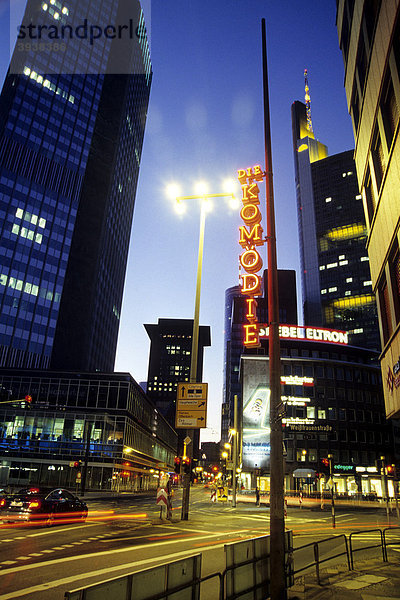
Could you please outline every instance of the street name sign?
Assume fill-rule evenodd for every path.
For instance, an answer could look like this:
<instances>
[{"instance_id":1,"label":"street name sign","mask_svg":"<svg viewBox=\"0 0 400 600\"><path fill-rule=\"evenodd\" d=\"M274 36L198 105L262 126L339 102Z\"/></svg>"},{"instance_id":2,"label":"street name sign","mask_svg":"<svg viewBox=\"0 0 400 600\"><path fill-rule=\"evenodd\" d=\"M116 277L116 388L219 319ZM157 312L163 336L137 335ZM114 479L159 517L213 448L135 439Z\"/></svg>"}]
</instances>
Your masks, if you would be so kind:
<instances>
[{"instance_id":1,"label":"street name sign","mask_svg":"<svg viewBox=\"0 0 400 600\"><path fill-rule=\"evenodd\" d=\"M178 383L177 396L175 428L185 428L194 429L206 427L207 401L208 383Z\"/></svg>"}]
</instances>

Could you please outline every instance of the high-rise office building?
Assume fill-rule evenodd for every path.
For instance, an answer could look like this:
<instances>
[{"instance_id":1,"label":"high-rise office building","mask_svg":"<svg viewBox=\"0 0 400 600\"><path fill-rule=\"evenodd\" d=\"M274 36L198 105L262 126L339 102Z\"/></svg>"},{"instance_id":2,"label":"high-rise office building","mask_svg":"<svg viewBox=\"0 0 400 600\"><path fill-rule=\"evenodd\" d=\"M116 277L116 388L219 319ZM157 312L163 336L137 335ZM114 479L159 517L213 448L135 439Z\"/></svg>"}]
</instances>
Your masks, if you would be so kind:
<instances>
[{"instance_id":1,"label":"high-rise office building","mask_svg":"<svg viewBox=\"0 0 400 600\"><path fill-rule=\"evenodd\" d=\"M189 381L190 377L191 351L193 327L193 320L187 319L165 319L159 318L157 324L144 324L145 328L151 341L148 371L147 390L147 396L153 401L157 408L170 424L175 428L175 413L177 393L177 386L179 382ZM200 326L197 364L196 381L202 382L204 348L211 345L210 326ZM195 431L193 446L193 456L197 458L199 443L199 430ZM179 451L183 450L183 439L186 435L185 430L181 428L178 432L178 441Z\"/></svg>"},{"instance_id":2,"label":"high-rise office building","mask_svg":"<svg viewBox=\"0 0 400 600\"><path fill-rule=\"evenodd\" d=\"M292 126L300 247L304 324L343 330L348 332L351 345L377 350L380 348L375 298L372 289L368 255L365 248L367 233L361 197L358 186L352 150L329 156L326 146L315 139L311 119L307 80L306 81L306 104L297 101L292 104Z\"/></svg>"},{"instance_id":3,"label":"high-rise office building","mask_svg":"<svg viewBox=\"0 0 400 600\"><path fill-rule=\"evenodd\" d=\"M399 126L400 108L400 6L398 1L384 0L378 2L337 0L337 29L345 66L345 87L349 111L352 118L355 141L355 161L359 185L362 195L368 231L366 246L370 260L372 287L377 299L382 349L380 358L384 385L386 412L388 417L400 417L400 204L399 200L400 160Z\"/></svg>"},{"instance_id":4,"label":"high-rise office building","mask_svg":"<svg viewBox=\"0 0 400 600\"><path fill-rule=\"evenodd\" d=\"M28 0L21 33L26 38L16 46L0 99L0 366L13 367L113 371L130 234L152 73L143 13L138 1L110 0L100 3L96 0ZM52 30L68 39L64 49L60 51L63 39L44 53L39 44L29 44L28 33L37 36L40 30L42 36ZM101 39L81 39L94 26L106 25ZM115 31L126 35L126 39L116 39Z\"/></svg>"}]
</instances>

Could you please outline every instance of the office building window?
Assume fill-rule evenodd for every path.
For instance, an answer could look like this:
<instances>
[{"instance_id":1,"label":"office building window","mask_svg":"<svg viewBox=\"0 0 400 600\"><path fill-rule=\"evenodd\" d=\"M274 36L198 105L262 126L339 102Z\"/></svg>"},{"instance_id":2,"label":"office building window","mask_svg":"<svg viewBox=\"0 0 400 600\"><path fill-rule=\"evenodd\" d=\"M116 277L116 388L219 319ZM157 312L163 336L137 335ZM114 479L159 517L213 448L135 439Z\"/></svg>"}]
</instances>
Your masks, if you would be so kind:
<instances>
[{"instance_id":1,"label":"office building window","mask_svg":"<svg viewBox=\"0 0 400 600\"><path fill-rule=\"evenodd\" d=\"M386 164L383 147L380 134L378 127L376 127L372 147L372 158L374 169L376 182L378 190L380 189L386 167Z\"/></svg>"},{"instance_id":2,"label":"office building window","mask_svg":"<svg viewBox=\"0 0 400 600\"><path fill-rule=\"evenodd\" d=\"M369 166L366 173L364 185L364 190L365 198L367 209L369 224L371 224L375 212L376 204L372 184L371 176Z\"/></svg>"},{"instance_id":3,"label":"office building window","mask_svg":"<svg viewBox=\"0 0 400 600\"><path fill-rule=\"evenodd\" d=\"M387 148L389 152L390 150L399 117L399 112L393 87L392 79L388 73L381 99L380 106L385 133Z\"/></svg>"},{"instance_id":4,"label":"office building window","mask_svg":"<svg viewBox=\"0 0 400 600\"><path fill-rule=\"evenodd\" d=\"M392 291L395 314L396 323L399 323L400 319L400 253L398 244L396 243L389 258L389 269L391 280Z\"/></svg>"},{"instance_id":5,"label":"office building window","mask_svg":"<svg viewBox=\"0 0 400 600\"><path fill-rule=\"evenodd\" d=\"M386 279L385 273L383 273L378 288L379 305L381 320L383 340L384 344L387 342L392 332L392 326L390 308L389 291Z\"/></svg>"}]
</instances>

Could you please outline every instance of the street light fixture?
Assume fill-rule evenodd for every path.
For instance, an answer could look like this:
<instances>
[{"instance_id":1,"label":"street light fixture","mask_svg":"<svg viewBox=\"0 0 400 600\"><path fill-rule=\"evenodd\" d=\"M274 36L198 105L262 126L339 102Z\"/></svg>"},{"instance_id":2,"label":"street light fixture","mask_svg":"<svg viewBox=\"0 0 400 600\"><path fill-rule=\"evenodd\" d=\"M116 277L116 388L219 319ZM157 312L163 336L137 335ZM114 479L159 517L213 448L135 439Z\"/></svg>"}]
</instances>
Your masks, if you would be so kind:
<instances>
[{"instance_id":1,"label":"street light fixture","mask_svg":"<svg viewBox=\"0 0 400 600\"><path fill-rule=\"evenodd\" d=\"M195 195L181 196L178 184L169 184L167 187L167 193L170 198L174 197L178 206L183 207L183 202L189 200L201 200L200 224L196 284L195 304L193 326L190 369L190 383L197 383L198 342L199 344L199 323L200 301L204 240L205 220L206 214L210 208L210 199L223 197L231 199L236 199L233 191L221 193L208 193L208 187L205 181L199 181L195 187ZM181 520L188 520L190 487L190 475L186 474L183 477L183 491ZM186 430L186 437L194 438L192 430ZM193 445L189 445L189 452L193 455Z\"/></svg>"}]
</instances>

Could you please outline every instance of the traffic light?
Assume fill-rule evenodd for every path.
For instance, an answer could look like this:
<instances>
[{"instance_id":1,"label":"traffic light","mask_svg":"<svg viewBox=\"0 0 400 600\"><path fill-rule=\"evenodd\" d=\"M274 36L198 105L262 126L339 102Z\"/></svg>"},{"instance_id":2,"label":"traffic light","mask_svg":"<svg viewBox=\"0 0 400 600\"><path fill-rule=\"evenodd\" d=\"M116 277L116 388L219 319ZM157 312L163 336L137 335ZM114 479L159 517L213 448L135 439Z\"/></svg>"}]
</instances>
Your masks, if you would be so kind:
<instances>
[{"instance_id":1,"label":"traffic light","mask_svg":"<svg viewBox=\"0 0 400 600\"><path fill-rule=\"evenodd\" d=\"M395 477L396 475L396 468L394 464L388 464L390 465L386 465L386 474L391 477Z\"/></svg>"},{"instance_id":2,"label":"traffic light","mask_svg":"<svg viewBox=\"0 0 400 600\"><path fill-rule=\"evenodd\" d=\"M30 395L26 395L24 401L25 399L24 406L26 409L30 409L33 401L32 397Z\"/></svg>"},{"instance_id":3,"label":"traffic light","mask_svg":"<svg viewBox=\"0 0 400 600\"><path fill-rule=\"evenodd\" d=\"M80 460L76 460L75 462L74 460L73 467L76 468L80 468L82 464L82 461Z\"/></svg>"},{"instance_id":4,"label":"traffic light","mask_svg":"<svg viewBox=\"0 0 400 600\"><path fill-rule=\"evenodd\" d=\"M327 458L322 458L321 461L321 473L326 474L328 474L330 470L329 459Z\"/></svg>"},{"instance_id":5,"label":"traffic light","mask_svg":"<svg viewBox=\"0 0 400 600\"><path fill-rule=\"evenodd\" d=\"M180 473L181 459L180 457L175 457L174 462L174 469L175 473Z\"/></svg>"},{"instance_id":6,"label":"traffic light","mask_svg":"<svg viewBox=\"0 0 400 600\"><path fill-rule=\"evenodd\" d=\"M189 474L191 471L191 459L188 457L183 457L182 460L183 466L183 470L185 474Z\"/></svg>"}]
</instances>

